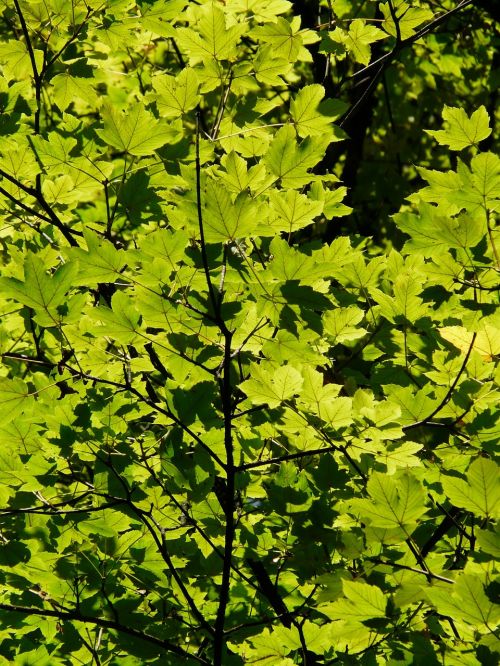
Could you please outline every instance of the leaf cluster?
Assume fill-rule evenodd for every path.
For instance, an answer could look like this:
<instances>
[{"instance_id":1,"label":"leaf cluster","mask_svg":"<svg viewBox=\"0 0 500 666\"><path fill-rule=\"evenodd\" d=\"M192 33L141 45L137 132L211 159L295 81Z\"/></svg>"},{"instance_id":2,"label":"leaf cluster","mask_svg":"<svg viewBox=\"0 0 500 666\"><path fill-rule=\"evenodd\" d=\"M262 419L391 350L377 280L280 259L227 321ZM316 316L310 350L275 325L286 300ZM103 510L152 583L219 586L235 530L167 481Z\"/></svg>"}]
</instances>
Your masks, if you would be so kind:
<instances>
[{"instance_id":1,"label":"leaf cluster","mask_svg":"<svg viewBox=\"0 0 500 666\"><path fill-rule=\"evenodd\" d=\"M440 122L412 137L446 156L436 163L419 162L420 183L407 190L390 221L398 230L382 246L366 235L340 233L339 220L353 221L351 196L341 179L354 156L347 150L337 166L324 161L348 141L349 119L400 57L415 45L414 69L422 70L423 40L431 51L429 78L459 66L433 31L471 4L465 1L436 15L433 3L389 1L359 17L352 2L318 4L328 23L308 24L305 9L316 3L161 0L16 0L0 3L0 134L0 356L0 663L72 664L272 664L439 663L493 664L498 646L498 607L494 602L497 567L500 315L498 310L500 161L490 144L496 120L481 103L470 114L461 106L445 105ZM372 81L360 101L352 96L362 75ZM395 90L422 79L411 74ZM322 81L317 81L318 62L327 65Z\"/></svg>"}]
</instances>

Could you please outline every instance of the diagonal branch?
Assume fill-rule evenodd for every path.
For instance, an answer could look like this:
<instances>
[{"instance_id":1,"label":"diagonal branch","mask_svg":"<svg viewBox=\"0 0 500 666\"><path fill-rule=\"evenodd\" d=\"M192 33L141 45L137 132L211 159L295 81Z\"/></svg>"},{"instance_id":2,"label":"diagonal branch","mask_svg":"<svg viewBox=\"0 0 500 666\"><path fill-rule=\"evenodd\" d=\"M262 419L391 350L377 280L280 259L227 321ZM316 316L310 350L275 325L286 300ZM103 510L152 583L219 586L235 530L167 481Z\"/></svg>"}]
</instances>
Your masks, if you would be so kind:
<instances>
[{"instance_id":1,"label":"diagonal branch","mask_svg":"<svg viewBox=\"0 0 500 666\"><path fill-rule=\"evenodd\" d=\"M420 39L433 31L454 14L473 4L473 0L463 0L460 4L438 17L419 30L413 35L401 41L390 51L360 70L353 73L350 77L351 80L364 77L381 65L384 65L384 69L401 50L411 46Z\"/></svg>"},{"instance_id":2,"label":"diagonal branch","mask_svg":"<svg viewBox=\"0 0 500 666\"><path fill-rule=\"evenodd\" d=\"M151 514L149 516L142 510L137 507L131 498L131 492L126 482L115 469L111 463L96 456L114 475L123 488L126 495L126 504L130 508L146 527L154 541L163 560L189 606L193 615L197 619L200 624L209 634L213 634L214 630L209 624L199 609L184 583L172 561L167 549L166 544L165 529L160 526L155 520ZM160 533L160 538L149 521L149 519L153 522L156 528Z\"/></svg>"},{"instance_id":3,"label":"diagonal branch","mask_svg":"<svg viewBox=\"0 0 500 666\"><path fill-rule=\"evenodd\" d=\"M188 652L177 645L167 640L158 638L143 631L140 631L124 625L116 621L86 615L77 610L63 610L21 606L16 604L0 603L0 610L22 614L28 617L35 615L46 617L53 617L60 620L76 621L91 624L95 626L111 629L134 637L162 648L179 656L185 659L191 659L196 661L201 664L209 666L209 662L197 655Z\"/></svg>"},{"instance_id":4,"label":"diagonal branch","mask_svg":"<svg viewBox=\"0 0 500 666\"><path fill-rule=\"evenodd\" d=\"M454 380L443 398L432 412L426 417L414 423L406 425L401 428L405 431L428 424L450 400L452 397L456 387L462 376L465 370L475 343L477 332L474 332L468 349L466 353L462 364Z\"/></svg>"},{"instance_id":5,"label":"diagonal branch","mask_svg":"<svg viewBox=\"0 0 500 666\"><path fill-rule=\"evenodd\" d=\"M27 186L4 170L0 168L0 175L7 180L35 199L47 215L42 216L33 209L29 207L17 200L2 188L2 193L16 205L45 221L54 225L62 234L71 246L78 247L78 244L72 235L82 236L82 233L74 230L70 230L59 218L55 213L42 194L38 189Z\"/></svg>"}]
</instances>

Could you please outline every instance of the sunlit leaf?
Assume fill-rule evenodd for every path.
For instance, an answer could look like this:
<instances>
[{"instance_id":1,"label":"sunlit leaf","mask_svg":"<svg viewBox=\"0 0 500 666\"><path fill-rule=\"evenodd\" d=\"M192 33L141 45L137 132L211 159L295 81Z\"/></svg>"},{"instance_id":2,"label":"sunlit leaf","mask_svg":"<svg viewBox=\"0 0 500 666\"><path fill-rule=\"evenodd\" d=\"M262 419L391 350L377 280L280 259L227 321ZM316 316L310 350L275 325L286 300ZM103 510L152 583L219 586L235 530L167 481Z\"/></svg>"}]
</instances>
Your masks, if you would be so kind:
<instances>
[{"instance_id":1,"label":"sunlit leaf","mask_svg":"<svg viewBox=\"0 0 500 666\"><path fill-rule=\"evenodd\" d=\"M174 142L180 138L175 128L161 123L155 119L153 115L138 103L130 106L125 112L116 109L111 106L105 106L102 115L105 129L96 130L100 138L109 145L119 150L138 156L150 155L157 149L169 142Z\"/></svg>"},{"instance_id":2,"label":"sunlit leaf","mask_svg":"<svg viewBox=\"0 0 500 666\"><path fill-rule=\"evenodd\" d=\"M254 404L266 404L270 407L276 407L285 401L291 398L299 392L303 382L301 374L292 366L286 365L272 371L266 369L262 366L256 366L252 368L251 374L251 378L241 383L240 387Z\"/></svg>"},{"instance_id":3,"label":"sunlit leaf","mask_svg":"<svg viewBox=\"0 0 500 666\"><path fill-rule=\"evenodd\" d=\"M3 425L12 421L19 415L27 404L27 399L29 392L25 382L18 378L10 379L2 377L0 381L0 424Z\"/></svg>"},{"instance_id":4,"label":"sunlit leaf","mask_svg":"<svg viewBox=\"0 0 500 666\"><path fill-rule=\"evenodd\" d=\"M380 618L385 617L386 613L387 599L382 590L375 586L361 581L351 581L343 580L343 587L344 599L340 599L332 603L320 606L321 612L327 615L331 620L346 619L351 619L357 621L369 620L373 618Z\"/></svg>"},{"instance_id":5,"label":"sunlit leaf","mask_svg":"<svg viewBox=\"0 0 500 666\"><path fill-rule=\"evenodd\" d=\"M490 135L492 130L489 125L488 113L483 105L468 116L464 109L459 107L456 108L445 105L442 114L446 124L446 129L437 131L427 130L425 131L435 138L439 144L448 146L452 150L460 151L467 147L476 145Z\"/></svg>"},{"instance_id":6,"label":"sunlit leaf","mask_svg":"<svg viewBox=\"0 0 500 666\"><path fill-rule=\"evenodd\" d=\"M426 494L420 482L409 472L402 472L397 475L389 476L375 471L368 480L367 489L370 499L356 499L351 502L352 510L359 514L361 518L369 521L371 525L377 527L394 528L399 527L410 530L414 527L417 521L427 510L425 504Z\"/></svg>"},{"instance_id":7,"label":"sunlit leaf","mask_svg":"<svg viewBox=\"0 0 500 666\"><path fill-rule=\"evenodd\" d=\"M498 605L494 605L486 595L480 577L462 573L458 578L452 588L440 589L429 589L425 592L440 614L454 618L461 624L465 622L478 628L492 630L500 617L500 612Z\"/></svg>"},{"instance_id":8,"label":"sunlit leaf","mask_svg":"<svg viewBox=\"0 0 500 666\"><path fill-rule=\"evenodd\" d=\"M500 510L500 488L498 482L498 465L492 460L480 457L473 462L467 471L466 480L448 475L443 477L441 481L445 493L452 503L473 513L488 518L496 518Z\"/></svg>"},{"instance_id":9,"label":"sunlit leaf","mask_svg":"<svg viewBox=\"0 0 500 666\"><path fill-rule=\"evenodd\" d=\"M303 87L290 104L290 112L299 136L303 137L312 136L316 136L332 131L332 123L346 108L342 102L330 100L322 102L325 93L324 89L321 85L316 84Z\"/></svg>"},{"instance_id":10,"label":"sunlit leaf","mask_svg":"<svg viewBox=\"0 0 500 666\"><path fill-rule=\"evenodd\" d=\"M155 99L160 115L164 117L172 117L177 118L179 115L184 114L195 108L199 101L198 89L199 85L195 71L191 68L187 67L176 77L163 74L157 77L153 81L153 86L156 92Z\"/></svg>"}]
</instances>

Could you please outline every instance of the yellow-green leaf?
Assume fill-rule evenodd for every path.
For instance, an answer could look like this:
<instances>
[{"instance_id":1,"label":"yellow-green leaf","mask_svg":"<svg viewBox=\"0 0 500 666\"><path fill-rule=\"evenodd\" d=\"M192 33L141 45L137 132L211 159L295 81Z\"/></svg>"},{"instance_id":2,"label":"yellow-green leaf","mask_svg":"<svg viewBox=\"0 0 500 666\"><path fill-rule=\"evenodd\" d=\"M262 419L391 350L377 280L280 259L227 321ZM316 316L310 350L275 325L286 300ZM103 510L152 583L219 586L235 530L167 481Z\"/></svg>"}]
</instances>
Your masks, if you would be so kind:
<instances>
[{"instance_id":1,"label":"yellow-green leaf","mask_svg":"<svg viewBox=\"0 0 500 666\"><path fill-rule=\"evenodd\" d=\"M426 494L420 482L408 470L391 476L378 472L373 472L367 484L367 489L370 499L354 499L351 503L352 510L359 515L362 520L368 520L374 527L393 528L401 527L409 532L413 529L417 521L427 510L425 504Z\"/></svg>"},{"instance_id":2,"label":"yellow-green leaf","mask_svg":"<svg viewBox=\"0 0 500 666\"><path fill-rule=\"evenodd\" d=\"M447 124L445 129L436 131L426 130L427 134L431 135L437 140L439 144L448 146L451 150L460 151L469 146L476 145L490 135L492 130L489 125L489 117L485 107L481 106L469 117L463 108L455 107L450 107L445 105L443 111L443 118Z\"/></svg>"},{"instance_id":3,"label":"yellow-green leaf","mask_svg":"<svg viewBox=\"0 0 500 666\"><path fill-rule=\"evenodd\" d=\"M142 103L134 103L124 111L119 111L109 104L105 105L102 114L105 129L96 130L101 139L111 146L121 151L127 152L135 156L144 156L152 154L157 149L169 142L174 143L180 139L179 128L174 125L169 126L156 120L151 112L147 111Z\"/></svg>"},{"instance_id":4,"label":"yellow-green leaf","mask_svg":"<svg viewBox=\"0 0 500 666\"><path fill-rule=\"evenodd\" d=\"M493 460L480 457L471 464L466 475L466 480L449 475L442 477L443 490L452 503L477 515L488 518L497 518L500 512L500 498L499 467Z\"/></svg>"}]
</instances>

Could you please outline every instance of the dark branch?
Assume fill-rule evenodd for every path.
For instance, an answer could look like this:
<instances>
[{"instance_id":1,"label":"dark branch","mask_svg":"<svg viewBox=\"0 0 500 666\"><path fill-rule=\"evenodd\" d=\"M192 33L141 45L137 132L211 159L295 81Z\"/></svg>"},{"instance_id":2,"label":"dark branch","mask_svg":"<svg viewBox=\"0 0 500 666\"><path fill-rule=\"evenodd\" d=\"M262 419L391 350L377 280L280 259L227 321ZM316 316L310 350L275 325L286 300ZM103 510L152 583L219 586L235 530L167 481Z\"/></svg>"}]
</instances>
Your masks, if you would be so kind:
<instances>
[{"instance_id":1,"label":"dark branch","mask_svg":"<svg viewBox=\"0 0 500 666\"><path fill-rule=\"evenodd\" d=\"M162 648L179 656L185 659L192 659L202 664L209 666L209 662L198 656L190 653L184 650L170 641L158 638L147 633L126 626L116 621L89 616L77 611L29 607L14 604L0 603L0 610L18 613L28 616L37 615L45 617L53 617L60 620L76 621L93 624L93 625L114 630L134 637Z\"/></svg>"}]
</instances>

